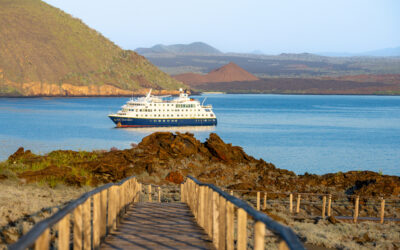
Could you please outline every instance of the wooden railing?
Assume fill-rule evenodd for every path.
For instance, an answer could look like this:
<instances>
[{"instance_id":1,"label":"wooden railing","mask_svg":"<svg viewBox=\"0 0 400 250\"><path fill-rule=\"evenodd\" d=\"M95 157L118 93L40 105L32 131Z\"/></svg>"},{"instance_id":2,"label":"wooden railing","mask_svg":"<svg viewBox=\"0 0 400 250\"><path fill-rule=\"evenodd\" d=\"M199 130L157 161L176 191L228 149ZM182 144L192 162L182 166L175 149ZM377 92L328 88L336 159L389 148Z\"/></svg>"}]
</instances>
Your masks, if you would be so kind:
<instances>
[{"instance_id":1,"label":"wooden railing","mask_svg":"<svg viewBox=\"0 0 400 250\"><path fill-rule=\"evenodd\" d=\"M280 238L279 249L304 249L303 245L293 231L289 228L278 223L265 214L258 211L244 201L237 198L223 191L219 188L211 184L201 183L193 177L188 176L185 182L181 186L181 201L186 202L191 209L199 225L204 228L206 232L212 240L217 249L239 249L237 250L247 249L248 244L247 227L247 216L254 218L254 241L253 245L254 249L265 249L265 242L266 228ZM235 242L235 227L236 229L236 245ZM235 217L235 208L237 212Z\"/></svg>"},{"instance_id":2,"label":"wooden railing","mask_svg":"<svg viewBox=\"0 0 400 250\"><path fill-rule=\"evenodd\" d=\"M372 197L353 195L335 195L323 193L302 193L254 191L245 190L223 189L223 190L244 200L247 200L252 203L258 210L263 209L267 209L267 198L270 203L269 208L271 208L273 204L280 204L286 207L289 215L298 215L301 209L306 210L305 206L311 206L318 207L320 213L318 214L310 212L312 214L303 218L313 218L316 216L324 219L331 216L336 216L341 219L344 218L351 219L355 224L360 218L360 207L371 206L372 210L379 212L376 214L364 214L365 218L369 220L379 222L383 224L385 220L392 221L398 221L400 220L397 216L392 217L385 215L387 208L400 208L400 197ZM348 207L346 210L351 212L352 208L352 215L336 213L333 212L333 208L346 205ZM267 197L272 196L279 197L274 199L273 199ZM248 197L254 197L255 199L248 200ZM246 194L247 199L244 196L239 194Z\"/></svg>"},{"instance_id":3,"label":"wooden railing","mask_svg":"<svg viewBox=\"0 0 400 250\"><path fill-rule=\"evenodd\" d=\"M134 176L125 179L118 183L111 183L98 188L86 193L79 198L70 203L52 216L38 223L25 235L20 238L19 241L9 247L10 250L20 250L32 247L35 249L48 249L53 246L60 250L64 250L70 249L71 245L70 241L71 233L71 224L72 222L73 245L73 249L98 249L100 245L100 241L110 232L116 229L121 217L126 211L127 206L132 202L138 201L141 188L141 184L136 181ZM56 231L57 239L51 238L50 230Z\"/></svg>"}]
</instances>

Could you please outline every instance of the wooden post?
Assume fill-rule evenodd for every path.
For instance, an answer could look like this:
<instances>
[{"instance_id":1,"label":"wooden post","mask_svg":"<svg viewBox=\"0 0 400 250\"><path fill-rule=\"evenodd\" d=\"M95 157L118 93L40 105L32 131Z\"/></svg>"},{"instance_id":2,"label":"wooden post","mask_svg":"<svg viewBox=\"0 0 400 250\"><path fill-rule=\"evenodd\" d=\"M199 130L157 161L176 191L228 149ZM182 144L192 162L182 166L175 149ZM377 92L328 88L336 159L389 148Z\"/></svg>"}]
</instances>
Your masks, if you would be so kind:
<instances>
[{"instance_id":1,"label":"wooden post","mask_svg":"<svg viewBox=\"0 0 400 250\"><path fill-rule=\"evenodd\" d=\"M284 240L282 240L279 245L279 250L289 250L289 248Z\"/></svg>"},{"instance_id":2,"label":"wooden post","mask_svg":"<svg viewBox=\"0 0 400 250\"><path fill-rule=\"evenodd\" d=\"M199 186L199 225L204 228L205 214L205 209L204 211L205 205L205 186Z\"/></svg>"},{"instance_id":3,"label":"wooden post","mask_svg":"<svg viewBox=\"0 0 400 250\"><path fill-rule=\"evenodd\" d=\"M208 222L208 233L211 239L213 235L213 190L210 188L208 188L208 214L207 218Z\"/></svg>"},{"instance_id":4,"label":"wooden post","mask_svg":"<svg viewBox=\"0 0 400 250\"><path fill-rule=\"evenodd\" d=\"M181 202L185 202L184 188L184 184L180 184L180 190L181 198Z\"/></svg>"},{"instance_id":5,"label":"wooden post","mask_svg":"<svg viewBox=\"0 0 400 250\"><path fill-rule=\"evenodd\" d=\"M244 209L240 208L238 208L237 213L238 222L237 227L237 249L240 250L246 250L247 248L247 214Z\"/></svg>"},{"instance_id":6,"label":"wooden post","mask_svg":"<svg viewBox=\"0 0 400 250\"><path fill-rule=\"evenodd\" d=\"M113 212L113 218L112 222L113 222L112 226L112 230L116 230L117 228L118 219L119 213L119 187L117 186L113 186L114 197Z\"/></svg>"},{"instance_id":7,"label":"wooden post","mask_svg":"<svg viewBox=\"0 0 400 250\"><path fill-rule=\"evenodd\" d=\"M149 184L148 187L148 201L151 202L152 202L152 191L151 184Z\"/></svg>"},{"instance_id":8,"label":"wooden post","mask_svg":"<svg viewBox=\"0 0 400 250\"><path fill-rule=\"evenodd\" d=\"M325 219L325 216L326 212L325 214L326 210L326 197L324 194L323 198L322 207L322 219Z\"/></svg>"},{"instance_id":9,"label":"wooden post","mask_svg":"<svg viewBox=\"0 0 400 250\"><path fill-rule=\"evenodd\" d=\"M234 194L233 190L230 190L230 195L233 196Z\"/></svg>"},{"instance_id":10,"label":"wooden post","mask_svg":"<svg viewBox=\"0 0 400 250\"><path fill-rule=\"evenodd\" d=\"M257 192L257 210L260 211L260 192Z\"/></svg>"},{"instance_id":11,"label":"wooden post","mask_svg":"<svg viewBox=\"0 0 400 250\"><path fill-rule=\"evenodd\" d=\"M91 230L92 232L91 223L91 198L90 196L83 204L83 216L83 249L86 250L90 250L92 245L91 244Z\"/></svg>"},{"instance_id":12,"label":"wooden post","mask_svg":"<svg viewBox=\"0 0 400 250\"><path fill-rule=\"evenodd\" d=\"M218 249L225 249L226 243L226 201L224 197L223 196L219 196L219 232Z\"/></svg>"},{"instance_id":13,"label":"wooden post","mask_svg":"<svg viewBox=\"0 0 400 250\"><path fill-rule=\"evenodd\" d=\"M264 250L265 248L265 235L266 231L265 227L266 227L264 223L259 221L258 220L255 224L254 229L254 250Z\"/></svg>"},{"instance_id":14,"label":"wooden post","mask_svg":"<svg viewBox=\"0 0 400 250\"><path fill-rule=\"evenodd\" d=\"M209 210L209 195L208 188L206 185L204 188L204 214L204 227L203 227L207 234L209 233L209 226L208 222L209 222L208 218L210 217Z\"/></svg>"},{"instance_id":15,"label":"wooden post","mask_svg":"<svg viewBox=\"0 0 400 250\"><path fill-rule=\"evenodd\" d=\"M50 237L50 230L48 227L36 240L34 245L34 249L37 250L45 250L49 249Z\"/></svg>"},{"instance_id":16,"label":"wooden post","mask_svg":"<svg viewBox=\"0 0 400 250\"><path fill-rule=\"evenodd\" d=\"M161 203L161 189L162 188L158 187L158 202Z\"/></svg>"},{"instance_id":17,"label":"wooden post","mask_svg":"<svg viewBox=\"0 0 400 250\"><path fill-rule=\"evenodd\" d=\"M82 235L83 231L82 216L82 205L80 205L76 207L73 212L73 225L74 223L73 232L73 248L81 250L82 248Z\"/></svg>"},{"instance_id":18,"label":"wooden post","mask_svg":"<svg viewBox=\"0 0 400 250\"><path fill-rule=\"evenodd\" d=\"M69 250L70 244L69 245L70 237L70 214L67 214L66 216L57 223L58 231L58 248L56 249L65 250Z\"/></svg>"},{"instance_id":19,"label":"wooden post","mask_svg":"<svg viewBox=\"0 0 400 250\"><path fill-rule=\"evenodd\" d=\"M300 204L301 196L299 193L297 196L296 213L299 213L300 209Z\"/></svg>"},{"instance_id":20,"label":"wooden post","mask_svg":"<svg viewBox=\"0 0 400 250\"><path fill-rule=\"evenodd\" d=\"M97 193L93 195L93 249L97 249L100 245L100 239L101 215L100 211L101 207L100 198L100 193Z\"/></svg>"},{"instance_id":21,"label":"wooden post","mask_svg":"<svg viewBox=\"0 0 400 250\"><path fill-rule=\"evenodd\" d=\"M289 209L290 213L293 213L293 195L294 194L290 193L289 198Z\"/></svg>"},{"instance_id":22,"label":"wooden post","mask_svg":"<svg viewBox=\"0 0 400 250\"><path fill-rule=\"evenodd\" d=\"M327 216L330 217L331 216L331 212L332 200L332 196L331 193L328 197L328 203Z\"/></svg>"},{"instance_id":23,"label":"wooden post","mask_svg":"<svg viewBox=\"0 0 400 250\"><path fill-rule=\"evenodd\" d=\"M233 250L234 248L234 206L231 202L227 201L226 202L226 249L229 250Z\"/></svg>"},{"instance_id":24,"label":"wooden post","mask_svg":"<svg viewBox=\"0 0 400 250\"><path fill-rule=\"evenodd\" d=\"M380 217L380 223L382 224L384 223L384 219L385 203L385 199L384 201L383 197L381 197L381 202Z\"/></svg>"},{"instance_id":25,"label":"wooden post","mask_svg":"<svg viewBox=\"0 0 400 250\"><path fill-rule=\"evenodd\" d=\"M359 211L359 196L356 196L355 205L354 219L354 223L357 223Z\"/></svg>"},{"instance_id":26,"label":"wooden post","mask_svg":"<svg viewBox=\"0 0 400 250\"><path fill-rule=\"evenodd\" d=\"M263 207L264 210L267 209L267 192L264 192Z\"/></svg>"},{"instance_id":27,"label":"wooden post","mask_svg":"<svg viewBox=\"0 0 400 250\"><path fill-rule=\"evenodd\" d=\"M216 248L218 248L219 244L218 245L219 235L219 195L217 192L213 191L213 238L213 242Z\"/></svg>"},{"instance_id":28,"label":"wooden post","mask_svg":"<svg viewBox=\"0 0 400 250\"><path fill-rule=\"evenodd\" d=\"M104 189L106 190L102 190L100 194L101 205L100 228L100 238L104 238L106 236L107 228L107 209L108 193L108 189Z\"/></svg>"},{"instance_id":29,"label":"wooden post","mask_svg":"<svg viewBox=\"0 0 400 250\"><path fill-rule=\"evenodd\" d=\"M114 219L114 207L115 203L114 190L114 186L110 186L112 187L108 188L108 202L107 215L108 213L107 222L107 231L108 233L112 231L113 227Z\"/></svg>"}]
</instances>

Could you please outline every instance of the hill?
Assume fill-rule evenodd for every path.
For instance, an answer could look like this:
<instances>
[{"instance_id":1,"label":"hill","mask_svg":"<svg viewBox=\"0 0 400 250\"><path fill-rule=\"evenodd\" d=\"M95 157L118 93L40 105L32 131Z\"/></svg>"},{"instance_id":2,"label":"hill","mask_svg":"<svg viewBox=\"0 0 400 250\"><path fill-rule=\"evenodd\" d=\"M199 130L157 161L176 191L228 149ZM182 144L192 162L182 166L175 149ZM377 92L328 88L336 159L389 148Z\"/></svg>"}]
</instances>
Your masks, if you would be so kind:
<instances>
[{"instance_id":1,"label":"hill","mask_svg":"<svg viewBox=\"0 0 400 250\"><path fill-rule=\"evenodd\" d=\"M201 42L193 42L195 43L187 44L183 44L165 45L159 44L154 46L150 48L138 48L134 51L142 55L151 54L185 54L189 55L204 54L221 54L221 52L215 48L205 43Z\"/></svg>"},{"instance_id":2,"label":"hill","mask_svg":"<svg viewBox=\"0 0 400 250\"><path fill-rule=\"evenodd\" d=\"M196 84L189 84L198 91L220 92L233 93L254 93L277 94L317 94L360 95L400 95L400 83L398 80L399 77L392 79L382 76L378 78L370 77L363 78L363 76L357 77L321 78L322 79L312 78L264 78L257 81L243 82L220 82Z\"/></svg>"},{"instance_id":3,"label":"hill","mask_svg":"<svg viewBox=\"0 0 400 250\"><path fill-rule=\"evenodd\" d=\"M189 73L177 75L173 76L174 78L187 84L195 85L198 84L206 83L227 82L237 82L239 81L244 82L251 81L255 81L260 80L250 73L240 67L236 64L230 61L230 63L214 70L205 75L198 74L194 73Z\"/></svg>"},{"instance_id":4,"label":"hill","mask_svg":"<svg viewBox=\"0 0 400 250\"><path fill-rule=\"evenodd\" d=\"M130 95L133 89L136 93L144 92L143 88L152 88L158 90L175 90L184 85L161 71L146 59L132 51L123 50L96 31L90 28L80 20L73 17L59 9L53 7L39 0L0 0L0 96L63 96L70 95L74 96L107 95Z\"/></svg>"}]
</instances>

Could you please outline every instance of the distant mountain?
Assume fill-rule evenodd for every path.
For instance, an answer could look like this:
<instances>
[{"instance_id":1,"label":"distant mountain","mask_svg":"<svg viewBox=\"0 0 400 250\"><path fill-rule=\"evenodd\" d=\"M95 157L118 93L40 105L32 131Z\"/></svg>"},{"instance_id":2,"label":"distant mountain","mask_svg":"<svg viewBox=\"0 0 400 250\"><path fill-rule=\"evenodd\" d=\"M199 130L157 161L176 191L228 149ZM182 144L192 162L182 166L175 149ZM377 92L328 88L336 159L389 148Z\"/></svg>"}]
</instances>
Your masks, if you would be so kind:
<instances>
[{"instance_id":1,"label":"distant mountain","mask_svg":"<svg viewBox=\"0 0 400 250\"><path fill-rule=\"evenodd\" d=\"M144 92L146 88L152 88L159 92L166 90L176 90L184 85L160 70L143 57L132 51L122 49L96 31L90 28L80 20L72 17L68 14L39 0L0 0L0 96L82 96L105 95L127 95Z\"/></svg>"},{"instance_id":2,"label":"distant mountain","mask_svg":"<svg viewBox=\"0 0 400 250\"><path fill-rule=\"evenodd\" d=\"M151 54L169 54L192 55L209 55L222 54L222 52L221 52L215 48L205 43L201 42L193 42L195 43L187 44L164 45L160 44L156 45L150 48L138 48L134 51L142 55Z\"/></svg>"},{"instance_id":3,"label":"distant mountain","mask_svg":"<svg viewBox=\"0 0 400 250\"><path fill-rule=\"evenodd\" d=\"M185 83L189 85L194 85L206 83L227 82L241 82L254 81L258 81L259 79L234 63L230 61L230 63L212 71L205 75L198 74L194 73L189 73L172 76L176 79Z\"/></svg>"},{"instance_id":4,"label":"distant mountain","mask_svg":"<svg viewBox=\"0 0 400 250\"><path fill-rule=\"evenodd\" d=\"M370 51L360 53L356 53L336 52L328 52L316 53L316 54L325 56L336 57L345 57L364 56L383 57L399 57L400 55L400 47L396 47L394 48L388 48Z\"/></svg>"}]
</instances>

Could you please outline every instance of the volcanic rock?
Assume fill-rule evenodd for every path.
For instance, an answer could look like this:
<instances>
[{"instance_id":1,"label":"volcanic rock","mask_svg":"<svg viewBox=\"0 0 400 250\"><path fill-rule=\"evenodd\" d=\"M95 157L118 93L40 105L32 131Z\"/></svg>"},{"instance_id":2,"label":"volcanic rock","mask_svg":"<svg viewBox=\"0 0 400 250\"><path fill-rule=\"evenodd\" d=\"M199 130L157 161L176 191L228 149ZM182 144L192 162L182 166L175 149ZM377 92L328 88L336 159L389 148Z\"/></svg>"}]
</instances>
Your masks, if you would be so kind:
<instances>
[{"instance_id":1,"label":"volcanic rock","mask_svg":"<svg viewBox=\"0 0 400 250\"><path fill-rule=\"evenodd\" d=\"M194 73L187 73L173 76L174 78L187 84L191 84L193 85L206 83L225 82L239 82L256 81L260 80L258 78L237 65L231 61L230 63L212 71L205 75L198 74Z\"/></svg>"}]
</instances>

